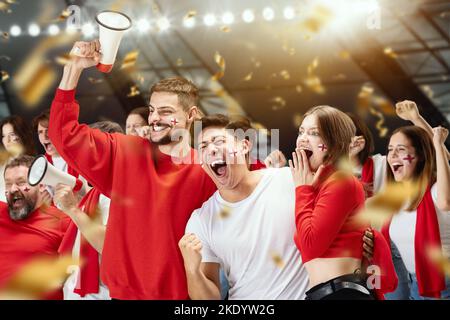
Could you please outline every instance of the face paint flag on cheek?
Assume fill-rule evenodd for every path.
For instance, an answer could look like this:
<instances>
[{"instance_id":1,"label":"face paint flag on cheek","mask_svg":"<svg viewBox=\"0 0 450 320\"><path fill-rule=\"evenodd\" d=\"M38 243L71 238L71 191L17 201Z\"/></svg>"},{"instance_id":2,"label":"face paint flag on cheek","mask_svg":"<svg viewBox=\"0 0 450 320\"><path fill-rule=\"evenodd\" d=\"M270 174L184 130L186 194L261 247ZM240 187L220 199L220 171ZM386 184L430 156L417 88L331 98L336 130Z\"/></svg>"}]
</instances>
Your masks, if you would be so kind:
<instances>
[{"instance_id":1,"label":"face paint flag on cheek","mask_svg":"<svg viewBox=\"0 0 450 320\"><path fill-rule=\"evenodd\" d=\"M323 144L319 144L318 146L321 151L323 152L327 150L327 146Z\"/></svg>"},{"instance_id":2,"label":"face paint flag on cheek","mask_svg":"<svg viewBox=\"0 0 450 320\"><path fill-rule=\"evenodd\" d=\"M176 118L172 118L171 121L170 121L173 126L176 126L179 122Z\"/></svg>"},{"instance_id":3,"label":"face paint flag on cheek","mask_svg":"<svg viewBox=\"0 0 450 320\"><path fill-rule=\"evenodd\" d=\"M27 187L25 187L24 190L26 192L30 191L31 190Z\"/></svg>"},{"instance_id":4,"label":"face paint flag on cheek","mask_svg":"<svg viewBox=\"0 0 450 320\"><path fill-rule=\"evenodd\" d=\"M412 157L412 156L408 154L405 158L402 159L405 160L409 162L411 165L412 161L416 158L414 157Z\"/></svg>"}]
</instances>

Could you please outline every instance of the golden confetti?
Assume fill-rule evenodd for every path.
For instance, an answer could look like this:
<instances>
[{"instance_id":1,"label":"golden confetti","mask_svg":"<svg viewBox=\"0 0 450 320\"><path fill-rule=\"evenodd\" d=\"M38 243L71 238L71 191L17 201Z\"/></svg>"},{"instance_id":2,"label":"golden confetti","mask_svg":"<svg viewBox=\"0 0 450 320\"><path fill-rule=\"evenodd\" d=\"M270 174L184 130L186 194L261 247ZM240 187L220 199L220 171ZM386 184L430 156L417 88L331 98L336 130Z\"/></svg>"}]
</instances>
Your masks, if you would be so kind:
<instances>
[{"instance_id":1,"label":"golden confetti","mask_svg":"<svg viewBox=\"0 0 450 320\"><path fill-rule=\"evenodd\" d=\"M394 59L396 59L398 56L397 55L392 48L388 47L387 46L384 50L384 54Z\"/></svg>"},{"instance_id":2,"label":"golden confetti","mask_svg":"<svg viewBox=\"0 0 450 320\"><path fill-rule=\"evenodd\" d=\"M70 62L72 58L72 57L69 53L65 53L65 54L60 55L55 58L55 62L60 65L64 65Z\"/></svg>"},{"instance_id":3,"label":"golden confetti","mask_svg":"<svg viewBox=\"0 0 450 320\"><path fill-rule=\"evenodd\" d=\"M4 3L5 2L0 1L0 11L6 11L8 8L8 4Z\"/></svg>"},{"instance_id":4,"label":"golden confetti","mask_svg":"<svg viewBox=\"0 0 450 320\"><path fill-rule=\"evenodd\" d=\"M251 80L253 76L253 72L250 72L250 73L246 75L243 79L243 81L249 81Z\"/></svg>"},{"instance_id":5,"label":"golden confetti","mask_svg":"<svg viewBox=\"0 0 450 320\"><path fill-rule=\"evenodd\" d=\"M17 2L14 0L7 0L5 1L9 4L14 4Z\"/></svg>"},{"instance_id":6,"label":"golden confetti","mask_svg":"<svg viewBox=\"0 0 450 320\"><path fill-rule=\"evenodd\" d=\"M215 52L214 59L217 65L219 66L220 70L213 75L211 79L217 81L223 77L225 73L225 69L226 65L225 59L218 53L220 52Z\"/></svg>"},{"instance_id":7,"label":"golden confetti","mask_svg":"<svg viewBox=\"0 0 450 320\"><path fill-rule=\"evenodd\" d=\"M95 84L102 83L103 81L103 79L97 79L92 77L88 77L88 81L93 84Z\"/></svg>"},{"instance_id":8,"label":"golden confetti","mask_svg":"<svg viewBox=\"0 0 450 320\"><path fill-rule=\"evenodd\" d=\"M372 107L369 108L371 114L375 116L379 119L376 124L376 129L378 130L379 136L379 137L383 138L387 135L388 131L389 131L387 127L383 127L384 121L385 121L384 116L383 114Z\"/></svg>"},{"instance_id":9,"label":"golden confetti","mask_svg":"<svg viewBox=\"0 0 450 320\"><path fill-rule=\"evenodd\" d=\"M290 48L288 52L288 54L292 56L295 55L296 51L295 48Z\"/></svg>"},{"instance_id":10,"label":"golden confetti","mask_svg":"<svg viewBox=\"0 0 450 320\"><path fill-rule=\"evenodd\" d=\"M350 57L350 53L347 51L343 50L339 52L339 57L344 60L348 60Z\"/></svg>"},{"instance_id":11,"label":"golden confetti","mask_svg":"<svg viewBox=\"0 0 450 320\"><path fill-rule=\"evenodd\" d=\"M127 95L127 97L132 97L136 96L140 94L140 91L139 91L137 86L135 85L130 87L130 91Z\"/></svg>"},{"instance_id":12,"label":"golden confetti","mask_svg":"<svg viewBox=\"0 0 450 320\"><path fill-rule=\"evenodd\" d=\"M26 83L19 91L19 96L26 105L31 108L36 106L40 101L47 91L53 84L55 81L57 76L55 72L52 68L45 64L41 64L39 65L35 65L36 69L29 69L30 73L27 75L27 79Z\"/></svg>"},{"instance_id":13,"label":"golden confetti","mask_svg":"<svg viewBox=\"0 0 450 320\"><path fill-rule=\"evenodd\" d=\"M271 100L274 104L272 106L272 110L277 111L284 108L286 106L286 102L285 99L279 96L272 98Z\"/></svg>"},{"instance_id":14,"label":"golden confetti","mask_svg":"<svg viewBox=\"0 0 450 320\"><path fill-rule=\"evenodd\" d=\"M225 219L230 217L231 213L231 208L227 206L224 206L220 213L219 214L219 218L221 219Z\"/></svg>"},{"instance_id":15,"label":"golden confetti","mask_svg":"<svg viewBox=\"0 0 450 320\"><path fill-rule=\"evenodd\" d=\"M395 106L387 99L383 97L375 96L374 98L374 102L375 106L377 106L385 115L394 116L396 115Z\"/></svg>"},{"instance_id":16,"label":"golden confetti","mask_svg":"<svg viewBox=\"0 0 450 320\"><path fill-rule=\"evenodd\" d=\"M29 262L19 269L19 271L11 277L2 291L2 296L25 296L34 299L44 298L44 296L61 287L66 279L69 275L69 271L72 266L77 266L79 262L75 260L70 256L64 256L60 257L42 257L36 258Z\"/></svg>"},{"instance_id":17,"label":"golden confetti","mask_svg":"<svg viewBox=\"0 0 450 320\"><path fill-rule=\"evenodd\" d=\"M9 79L10 76L9 75L7 72L2 70L0 73L0 83L1 83Z\"/></svg>"},{"instance_id":18,"label":"golden confetti","mask_svg":"<svg viewBox=\"0 0 450 320\"><path fill-rule=\"evenodd\" d=\"M341 73L336 75L332 78L335 80L343 80L347 79L347 76L345 74Z\"/></svg>"},{"instance_id":19,"label":"golden confetti","mask_svg":"<svg viewBox=\"0 0 450 320\"><path fill-rule=\"evenodd\" d=\"M439 268L446 276L450 276L450 260L443 254L442 249L443 248L433 247L428 247L430 248L426 248L428 256Z\"/></svg>"},{"instance_id":20,"label":"golden confetti","mask_svg":"<svg viewBox=\"0 0 450 320\"><path fill-rule=\"evenodd\" d=\"M309 89L318 94L324 94L326 90L325 91L325 87L322 85L321 80L319 77L312 75L308 77L304 80L305 85L309 88Z\"/></svg>"},{"instance_id":21,"label":"golden confetti","mask_svg":"<svg viewBox=\"0 0 450 320\"><path fill-rule=\"evenodd\" d=\"M145 80L143 76L141 74L137 74L136 78L136 82L137 81L141 84L143 84Z\"/></svg>"},{"instance_id":22,"label":"golden confetti","mask_svg":"<svg viewBox=\"0 0 450 320\"><path fill-rule=\"evenodd\" d=\"M220 29L221 31L225 33L229 33L231 30L232 29L228 26L222 26Z\"/></svg>"},{"instance_id":23,"label":"golden confetti","mask_svg":"<svg viewBox=\"0 0 450 320\"><path fill-rule=\"evenodd\" d=\"M134 66L136 63L139 53L139 51L135 50L126 54L124 58L120 69L126 69Z\"/></svg>"},{"instance_id":24,"label":"golden confetti","mask_svg":"<svg viewBox=\"0 0 450 320\"><path fill-rule=\"evenodd\" d=\"M252 56L251 61L255 68L259 68L261 66L261 62L257 60L253 57Z\"/></svg>"},{"instance_id":25,"label":"golden confetti","mask_svg":"<svg viewBox=\"0 0 450 320\"><path fill-rule=\"evenodd\" d=\"M367 113L371 105L372 96L374 91L374 88L368 84L364 84L361 88L358 94L357 99L357 112L359 116L364 117Z\"/></svg>"},{"instance_id":26,"label":"golden confetti","mask_svg":"<svg viewBox=\"0 0 450 320\"><path fill-rule=\"evenodd\" d=\"M276 266L277 267L281 269L284 268L285 264L282 258L278 253L272 252L271 255L271 259Z\"/></svg>"},{"instance_id":27,"label":"golden confetti","mask_svg":"<svg viewBox=\"0 0 450 320\"><path fill-rule=\"evenodd\" d=\"M331 20L333 16L332 12L327 8L323 6L319 5L314 8L314 9L306 18L300 25L301 29L314 33L319 33L327 24Z\"/></svg>"},{"instance_id":28,"label":"golden confetti","mask_svg":"<svg viewBox=\"0 0 450 320\"><path fill-rule=\"evenodd\" d=\"M313 75L314 71L318 68L319 64L319 58L317 57L308 65L307 69L308 75Z\"/></svg>"},{"instance_id":29,"label":"golden confetti","mask_svg":"<svg viewBox=\"0 0 450 320\"><path fill-rule=\"evenodd\" d=\"M419 184L407 181L409 182L395 183L389 183L384 186L385 187L372 197L367 200L365 206L358 214L358 219L365 223L370 223L375 228L380 229L395 214L405 207L408 202L416 196L419 191Z\"/></svg>"},{"instance_id":30,"label":"golden confetti","mask_svg":"<svg viewBox=\"0 0 450 320\"><path fill-rule=\"evenodd\" d=\"M160 13L160 9L157 3L155 2L153 2L152 5L152 9L153 13L158 14Z\"/></svg>"},{"instance_id":31,"label":"golden confetti","mask_svg":"<svg viewBox=\"0 0 450 320\"><path fill-rule=\"evenodd\" d=\"M59 16L56 20L57 21L62 21L66 20L70 15L71 17L72 12L66 9L62 11Z\"/></svg>"},{"instance_id":32,"label":"golden confetti","mask_svg":"<svg viewBox=\"0 0 450 320\"><path fill-rule=\"evenodd\" d=\"M183 64L183 60L180 58L179 57L176 61L176 65L178 66L182 66Z\"/></svg>"},{"instance_id":33,"label":"golden confetti","mask_svg":"<svg viewBox=\"0 0 450 320\"><path fill-rule=\"evenodd\" d=\"M293 117L293 124L295 128L299 128L300 127L303 120L303 116L301 114L297 113L295 113Z\"/></svg>"},{"instance_id":34,"label":"golden confetti","mask_svg":"<svg viewBox=\"0 0 450 320\"><path fill-rule=\"evenodd\" d=\"M287 70L284 70L280 71L280 76L282 76L284 80L288 80L290 79L290 75L288 71Z\"/></svg>"},{"instance_id":35,"label":"golden confetti","mask_svg":"<svg viewBox=\"0 0 450 320\"><path fill-rule=\"evenodd\" d=\"M5 40L9 40L9 33L5 31L3 31L2 34L2 38Z\"/></svg>"},{"instance_id":36,"label":"golden confetti","mask_svg":"<svg viewBox=\"0 0 450 320\"><path fill-rule=\"evenodd\" d=\"M433 99L434 95L434 92L429 85L422 85L421 87L422 89L427 95L430 99Z\"/></svg>"},{"instance_id":37,"label":"golden confetti","mask_svg":"<svg viewBox=\"0 0 450 320\"><path fill-rule=\"evenodd\" d=\"M197 11L193 10L191 10L184 16L184 20L187 20L192 18L196 16L197 15Z\"/></svg>"},{"instance_id":38,"label":"golden confetti","mask_svg":"<svg viewBox=\"0 0 450 320\"><path fill-rule=\"evenodd\" d=\"M297 85L295 88L295 89L297 93L302 93L303 89L301 85Z\"/></svg>"}]
</instances>

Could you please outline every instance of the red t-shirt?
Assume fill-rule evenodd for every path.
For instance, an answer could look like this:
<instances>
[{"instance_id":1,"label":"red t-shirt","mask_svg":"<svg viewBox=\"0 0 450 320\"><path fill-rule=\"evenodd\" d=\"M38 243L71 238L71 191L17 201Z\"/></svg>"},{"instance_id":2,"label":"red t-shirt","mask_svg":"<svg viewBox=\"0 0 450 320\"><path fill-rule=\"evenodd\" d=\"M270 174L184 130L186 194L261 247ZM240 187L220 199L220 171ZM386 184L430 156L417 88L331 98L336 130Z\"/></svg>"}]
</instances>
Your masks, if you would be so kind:
<instances>
[{"instance_id":1,"label":"red t-shirt","mask_svg":"<svg viewBox=\"0 0 450 320\"><path fill-rule=\"evenodd\" d=\"M217 190L212 181L198 164L175 164L170 157L159 152L147 139L115 133L108 134L78 123L79 105L74 99L75 90L67 91L58 89L51 108L49 136L58 151L65 160L103 194L111 198L110 212L102 255L101 272L101 280L109 287L111 298L122 299L188 299L187 283L182 256L177 244L184 234L187 222L192 212L199 207ZM190 156L197 155L193 149Z\"/></svg>"},{"instance_id":2,"label":"red t-shirt","mask_svg":"<svg viewBox=\"0 0 450 320\"><path fill-rule=\"evenodd\" d=\"M59 247L65 232L71 219L55 207L51 206L44 209L39 208L32 212L29 217L23 220L15 221L10 218L7 204L0 201L0 287L4 286L11 276L18 271L18 269L32 259L41 256L57 256Z\"/></svg>"},{"instance_id":3,"label":"red t-shirt","mask_svg":"<svg viewBox=\"0 0 450 320\"><path fill-rule=\"evenodd\" d=\"M296 188L296 207L295 212L296 228L295 241L301 253L304 263L316 258L324 258L347 257L362 258L363 246L363 234L368 225L360 220L357 216L358 212L364 205L365 198L363 188L357 178L347 174L333 174L333 168L327 167L323 174L329 177L317 186L305 185Z\"/></svg>"}]
</instances>

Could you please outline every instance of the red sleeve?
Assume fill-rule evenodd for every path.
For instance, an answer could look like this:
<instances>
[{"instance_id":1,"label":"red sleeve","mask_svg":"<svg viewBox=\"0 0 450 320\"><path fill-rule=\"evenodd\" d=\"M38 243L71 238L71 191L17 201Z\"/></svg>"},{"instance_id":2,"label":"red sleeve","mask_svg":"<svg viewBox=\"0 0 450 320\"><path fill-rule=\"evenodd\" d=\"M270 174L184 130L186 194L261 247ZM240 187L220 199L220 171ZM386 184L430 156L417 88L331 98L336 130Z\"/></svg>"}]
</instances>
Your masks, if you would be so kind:
<instances>
[{"instance_id":1,"label":"red sleeve","mask_svg":"<svg viewBox=\"0 0 450 320\"><path fill-rule=\"evenodd\" d=\"M355 179L334 179L324 183L317 193L313 186L301 186L296 188L296 207L295 211L296 231L296 242L302 254L308 260L323 256L338 234L349 215L356 210L359 205L364 202L364 195L362 190L358 190Z\"/></svg>"},{"instance_id":2,"label":"red sleeve","mask_svg":"<svg viewBox=\"0 0 450 320\"><path fill-rule=\"evenodd\" d=\"M56 94L51 107L49 129L49 137L53 144L69 166L74 168L102 193L108 196L111 192L112 180L113 174L112 174L117 143L116 135L102 132L98 130L92 129L86 125L78 123L79 110L79 106L75 99L75 90L65 90L57 89Z\"/></svg>"}]
</instances>

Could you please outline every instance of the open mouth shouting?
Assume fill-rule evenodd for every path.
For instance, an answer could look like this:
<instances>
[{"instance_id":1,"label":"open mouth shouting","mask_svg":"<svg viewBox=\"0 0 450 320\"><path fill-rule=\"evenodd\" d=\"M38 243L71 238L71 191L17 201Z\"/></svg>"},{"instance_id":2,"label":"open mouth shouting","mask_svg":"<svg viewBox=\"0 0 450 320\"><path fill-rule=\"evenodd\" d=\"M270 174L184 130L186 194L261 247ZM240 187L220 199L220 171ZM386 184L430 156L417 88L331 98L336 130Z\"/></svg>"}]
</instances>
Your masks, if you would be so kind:
<instances>
[{"instance_id":1,"label":"open mouth shouting","mask_svg":"<svg viewBox=\"0 0 450 320\"><path fill-rule=\"evenodd\" d=\"M308 160L310 159L313 154L313 151L311 149L304 147L300 147L300 149L304 151Z\"/></svg>"},{"instance_id":2,"label":"open mouth shouting","mask_svg":"<svg viewBox=\"0 0 450 320\"><path fill-rule=\"evenodd\" d=\"M48 143L43 143L44 148L47 153L52 153L50 152L54 151L54 148L51 142L46 142Z\"/></svg>"},{"instance_id":3,"label":"open mouth shouting","mask_svg":"<svg viewBox=\"0 0 450 320\"><path fill-rule=\"evenodd\" d=\"M404 165L402 163L398 162L391 164L391 168L392 167L394 173L398 173L397 174L402 172L403 170Z\"/></svg>"},{"instance_id":4,"label":"open mouth shouting","mask_svg":"<svg viewBox=\"0 0 450 320\"><path fill-rule=\"evenodd\" d=\"M227 170L227 165L226 161L222 160L214 160L210 165L211 168L215 175L219 178L223 178L226 176Z\"/></svg>"},{"instance_id":5,"label":"open mouth shouting","mask_svg":"<svg viewBox=\"0 0 450 320\"><path fill-rule=\"evenodd\" d=\"M26 203L25 198L22 193L17 192L13 194L10 194L9 199L10 205L15 209L23 207Z\"/></svg>"}]
</instances>

